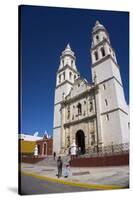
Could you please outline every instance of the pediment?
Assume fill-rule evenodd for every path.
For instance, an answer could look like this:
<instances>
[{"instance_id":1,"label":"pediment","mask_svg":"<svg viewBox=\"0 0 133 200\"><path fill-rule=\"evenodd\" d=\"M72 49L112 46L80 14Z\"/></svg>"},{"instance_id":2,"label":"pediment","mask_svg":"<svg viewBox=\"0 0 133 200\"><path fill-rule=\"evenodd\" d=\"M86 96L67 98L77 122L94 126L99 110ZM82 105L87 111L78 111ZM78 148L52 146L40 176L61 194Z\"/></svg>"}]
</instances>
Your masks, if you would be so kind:
<instances>
[{"instance_id":1,"label":"pediment","mask_svg":"<svg viewBox=\"0 0 133 200\"><path fill-rule=\"evenodd\" d=\"M72 87L70 92L66 99L69 99L74 97L78 95L79 95L87 90L90 90L88 89L92 87L88 84L88 83L86 79L83 79L79 78L77 79L76 79L73 85L73 87Z\"/></svg>"}]
</instances>

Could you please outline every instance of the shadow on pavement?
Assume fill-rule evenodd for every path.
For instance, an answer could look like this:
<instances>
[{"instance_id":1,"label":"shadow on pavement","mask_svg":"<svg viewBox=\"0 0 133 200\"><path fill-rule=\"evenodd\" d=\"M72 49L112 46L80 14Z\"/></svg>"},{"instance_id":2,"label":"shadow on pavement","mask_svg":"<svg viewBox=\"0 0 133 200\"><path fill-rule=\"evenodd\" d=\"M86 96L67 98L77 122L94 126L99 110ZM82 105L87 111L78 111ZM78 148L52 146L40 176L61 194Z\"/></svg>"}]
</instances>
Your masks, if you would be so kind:
<instances>
[{"instance_id":1,"label":"shadow on pavement","mask_svg":"<svg viewBox=\"0 0 133 200\"><path fill-rule=\"evenodd\" d=\"M16 187L8 187L8 190L12 192L13 193L17 193L18 195L18 188Z\"/></svg>"}]
</instances>

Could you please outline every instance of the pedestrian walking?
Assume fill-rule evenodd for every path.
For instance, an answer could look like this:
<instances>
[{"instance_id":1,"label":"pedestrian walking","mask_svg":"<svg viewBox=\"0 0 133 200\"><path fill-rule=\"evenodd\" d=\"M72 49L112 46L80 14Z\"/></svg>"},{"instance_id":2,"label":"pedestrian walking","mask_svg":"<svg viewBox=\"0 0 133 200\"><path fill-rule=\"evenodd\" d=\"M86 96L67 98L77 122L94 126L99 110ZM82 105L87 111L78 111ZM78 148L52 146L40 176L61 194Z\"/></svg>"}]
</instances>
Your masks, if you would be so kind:
<instances>
[{"instance_id":1,"label":"pedestrian walking","mask_svg":"<svg viewBox=\"0 0 133 200\"><path fill-rule=\"evenodd\" d=\"M56 157L56 152L53 153L54 161Z\"/></svg>"},{"instance_id":2,"label":"pedestrian walking","mask_svg":"<svg viewBox=\"0 0 133 200\"><path fill-rule=\"evenodd\" d=\"M57 164L58 174L57 175L59 179L62 175L62 169L63 163L60 155L57 160Z\"/></svg>"},{"instance_id":3,"label":"pedestrian walking","mask_svg":"<svg viewBox=\"0 0 133 200\"><path fill-rule=\"evenodd\" d=\"M65 166L64 174L64 178L68 178L70 170L70 168L68 164Z\"/></svg>"}]
</instances>

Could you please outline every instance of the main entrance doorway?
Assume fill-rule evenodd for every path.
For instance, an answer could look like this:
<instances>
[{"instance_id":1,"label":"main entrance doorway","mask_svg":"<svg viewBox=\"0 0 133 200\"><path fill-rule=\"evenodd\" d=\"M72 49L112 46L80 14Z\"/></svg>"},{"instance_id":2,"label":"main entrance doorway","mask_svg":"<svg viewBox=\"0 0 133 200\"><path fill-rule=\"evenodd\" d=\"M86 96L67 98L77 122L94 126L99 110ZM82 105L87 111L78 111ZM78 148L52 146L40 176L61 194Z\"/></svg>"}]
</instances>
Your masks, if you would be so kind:
<instances>
[{"instance_id":1,"label":"main entrance doorway","mask_svg":"<svg viewBox=\"0 0 133 200\"><path fill-rule=\"evenodd\" d=\"M76 142L79 152L79 153L84 154L85 152L85 136L83 131L82 130L78 130L80 131L77 131L76 136Z\"/></svg>"}]
</instances>

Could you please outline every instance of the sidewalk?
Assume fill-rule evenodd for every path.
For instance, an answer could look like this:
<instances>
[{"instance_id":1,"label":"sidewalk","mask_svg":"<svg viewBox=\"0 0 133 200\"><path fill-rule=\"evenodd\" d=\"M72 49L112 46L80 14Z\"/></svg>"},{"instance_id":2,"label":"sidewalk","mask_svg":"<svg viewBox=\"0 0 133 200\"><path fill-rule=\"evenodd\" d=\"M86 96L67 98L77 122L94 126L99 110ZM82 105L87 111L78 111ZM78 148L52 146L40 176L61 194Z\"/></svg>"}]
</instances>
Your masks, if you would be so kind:
<instances>
[{"instance_id":1,"label":"sidewalk","mask_svg":"<svg viewBox=\"0 0 133 200\"><path fill-rule=\"evenodd\" d=\"M124 188L128 188L129 184L129 168L128 166L110 167L89 167L85 168L71 167L70 170L70 174L68 178L66 178L62 177L58 179L56 175L57 174L57 170L56 166L39 166L34 164L30 164L22 163L21 165L21 169L22 173L33 176L37 178L43 179L55 182L59 182L64 184L77 185L83 187L88 187L100 189L113 189ZM63 169L63 175L64 173L64 167Z\"/></svg>"}]
</instances>

